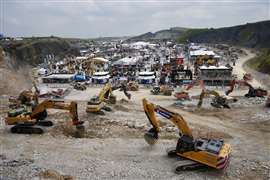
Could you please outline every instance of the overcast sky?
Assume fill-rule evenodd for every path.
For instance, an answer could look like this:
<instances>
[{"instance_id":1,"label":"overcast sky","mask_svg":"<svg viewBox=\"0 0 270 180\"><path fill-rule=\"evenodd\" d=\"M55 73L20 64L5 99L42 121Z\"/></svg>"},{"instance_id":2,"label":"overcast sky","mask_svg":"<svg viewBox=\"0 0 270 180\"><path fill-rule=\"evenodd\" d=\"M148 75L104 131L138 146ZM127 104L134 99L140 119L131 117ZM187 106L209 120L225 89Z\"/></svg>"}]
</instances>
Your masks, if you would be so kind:
<instances>
[{"instance_id":1,"label":"overcast sky","mask_svg":"<svg viewBox=\"0 0 270 180\"><path fill-rule=\"evenodd\" d=\"M105 36L113 36L136 35L150 31L153 32L172 27L221 27L242 24L270 19L270 0L190 0L0 0L0 16L1 24L0 31L8 36L45 36L52 35L64 37L82 37L87 38Z\"/></svg>"}]
</instances>

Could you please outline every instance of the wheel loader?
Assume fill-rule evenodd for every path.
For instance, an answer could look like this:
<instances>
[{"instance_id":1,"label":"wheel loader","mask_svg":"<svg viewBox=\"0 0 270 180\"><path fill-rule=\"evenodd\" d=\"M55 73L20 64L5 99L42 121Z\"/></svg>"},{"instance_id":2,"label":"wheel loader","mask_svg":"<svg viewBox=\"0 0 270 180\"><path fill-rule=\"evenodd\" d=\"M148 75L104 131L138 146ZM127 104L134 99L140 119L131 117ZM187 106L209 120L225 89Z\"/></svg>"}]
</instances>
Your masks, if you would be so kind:
<instances>
[{"instance_id":1,"label":"wheel loader","mask_svg":"<svg viewBox=\"0 0 270 180\"><path fill-rule=\"evenodd\" d=\"M157 118L156 113L167 119L176 126L179 130L179 138L176 147L168 150L168 157L174 157L178 160L176 164L175 171L176 173L180 173L184 170L190 170L202 167L209 167L220 170L225 169L229 163L231 152L231 148L230 144L224 142L224 140L218 139L198 138L194 138L190 129L187 123L181 115L177 113L168 110L158 105L149 102L145 99L143 99L143 107L146 115L152 127L149 131L145 133L144 137L146 141L149 145L154 145L157 141L159 137L159 133L161 132L160 126Z\"/></svg>"}]
</instances>

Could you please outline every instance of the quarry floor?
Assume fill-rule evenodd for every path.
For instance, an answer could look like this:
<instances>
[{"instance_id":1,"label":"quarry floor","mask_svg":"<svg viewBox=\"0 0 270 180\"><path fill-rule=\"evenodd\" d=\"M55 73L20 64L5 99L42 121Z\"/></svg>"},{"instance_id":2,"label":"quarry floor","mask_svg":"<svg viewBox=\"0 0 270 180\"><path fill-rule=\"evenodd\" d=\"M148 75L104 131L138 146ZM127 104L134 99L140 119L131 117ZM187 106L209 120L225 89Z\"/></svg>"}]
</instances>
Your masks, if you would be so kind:
<instances>
[{"instance_id":1,"label":"quarry floor","mask_svg":"<svg viewBox=\"0 0 270 180\"><path fill-rule=\"evenodd\" d=\"M68 175L68 178L79 179L249 179L268 179L270 170L270 144L269 140L270 134L270 110L263 107L264 99L255 98L247 99L239 96L239 101L232 105L232 109L214 109L209 104L210 98L205 100L202 109L196 109L197 99L187 102L189 106L179 107L174 104L176 101L173 96L156 96L150 94L150 89L141 89L136 92L132 92L132 98L129 102L120 91L114 92L118 99L117 105L111 105L113 112L106 112L104 116L89 114L85 112L87 98L98 93L99 88L89 88L85 91L78 91L74 90L66 97L66 101L73 100L79 100L79 118L88 124L84 138L73 138L69 116L65 111L49 110L48 119L53 121L55 125L47 130L44 135L25 135L11 134L8 127L1 120L0 133L0 179L54 179L66 177L60 175ZM177 141L177 130L166 120L161 118L162 124L161 138L155 146L151 147L143 140L144 133L150 126L142 108L141 100L144 96L152 102L179 113L184 117L192 129L194 136L199 137L205 137L222 138L231 144L233 150L230 164L228 168L221 172L210 169L186 172L179 175L175 175L173 165L176 160L168 158L166 154L166 149L175 146ZM242 93L248 90L236 90L235 95ZM197 94L200 90L195 88L192 93ZM4 112L1 117L5 116Z\"/></svg>"},{"instance_id":2,"label":"quarry floor","mask_svg":"<svg viewBox=\"0 0 270 180\"><path fill-rule=\"evenodd\" d=\"M231 109L215 109L210 106L210 98L205 99L201 109L196 108L200 89L194 87L190 92L193 97L192 101L183 102L182 107L173 96L150 95L150 89L142 88L135 92L131 92L132 100L127 100L121 91L113 92L117 97L117 103L111 106L113 112L105 112L105 116L101 116L85 113L86 103L93 95L98 94L101 87L88 87L86 91L79 91L73 90L65 97L65 101L78 101L79 119L86 122L86 132L84 138L75 138L69 115L65 111L55 110L49 110L48 120L54 121L54 126L50 128L42 135L26 135L10 134L9 127L4 124L8 102L6 96L0 96L0 180L57 179L57 180L68 179L171 179L233 179L270 179L270 110L264 107L265 99L257 98L246 99L242 96L247 93L247 89L236 89L231 95L239 98L238 102L231 104ZM209 168L201 170L184 172L179 175L174 173L174 164L177 160L166 157L166 149L175 146L178 138L178 130L167 120L160 118L162 127L159 140L155 146L150 146L143 140L143 135L150 127L142 107L141 99L146 97L149 101L181 114L190 126L195 137L221 138L232 145L232 157L228 168L221 172ZM235 68L235 73L241 77L243 73L242 65L255 55L248 52L246 57L240 57L239 64ZM261 82L255 81L254 87L262 86ZM223 94L225 89L218 88L219 92Z\"/></svg>"}]
</instances>

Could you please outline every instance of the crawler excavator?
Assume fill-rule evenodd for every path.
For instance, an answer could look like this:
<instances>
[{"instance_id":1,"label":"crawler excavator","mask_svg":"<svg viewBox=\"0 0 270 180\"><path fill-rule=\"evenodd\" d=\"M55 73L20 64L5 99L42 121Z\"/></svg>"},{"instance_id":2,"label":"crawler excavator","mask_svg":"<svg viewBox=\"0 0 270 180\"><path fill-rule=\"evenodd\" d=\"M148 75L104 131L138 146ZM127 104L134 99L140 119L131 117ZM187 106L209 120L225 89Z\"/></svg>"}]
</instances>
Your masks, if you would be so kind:
<instances>
[{"instance_id":1,"label":"crawler excavator","mask_svg":"<svg viewBox=\"0 0 270 180\"><path fill-rule=\"evenodd\" d=\"M190 98L188 91L196 85L199 85L202 90L206 90L205 89L204 81L199 79L195 79L197 80L193 80L183 91L177 92L173 95L179 100L187 99L191 99Z\"/></svg>"},{"instance_id":2,"label":"crawler excavator","mask_svg":"<svg viewBox=\"0 0 270 180\"><path fill-rule=\"evenodd\" d=\"M105 103L114 104L116 103L116 97L117 96L113 95L113 91L119 89L123 91L124 93L128 98L129 99L131 98L131 94L128 93L126 85L122 83L120 85L114 86L113 86L109 83L107 83L100 91L98 96L93 96L87 103L87 105L86 112L90 113L101 114L99 115L104 115L104 112L101 110L111 111L111 108L105 105L107 104Z\"/></svg>"},{"instance_id":3,"label":"crawler excavator","mask_svg":"<svg viewBox=\"0 0 270 180\"><path fill-rule=\"evenodd\" d=\"M230 109L229 103L232 102L236 102L237 100L237 99L232 97L226 96L221 96L217 91L211 90L202 90L201 95L200 93L199 101L197 105L197 107L201 108L200 107L202 106L203 100L205 97L205 96L209 95L213 95L215 97L212 99L211 106L212 106L216 108L225 108Z\"/></svg>"},{"instance_id":4,"label":"crawler excavator","mask_svg":"<svg viewBox=\"0 0 270 180\"><path fill-rule=\"evenodd\" d=\"M53 122L44 120L47 116L47 109L57 109L68 110L72 117L72 121L73 125L75 125L78 131L78 133L83 133L84 130L83 121L79 121L78 117L77 108L77 103L75 102L66 103L62 101L46 100L44 100L44 101L33 106L29 106L23 105L19 108L14 109L8 112L8 116L4 119L7 125L12 125L11 129L10 129L12 133L31 134L40 134L44 133L42 126L52 126Z\"/></svg>"},{"instance_id":5,"label":"crawler excavator","mask_svg":"<svg viewBox=\"0 0 270 180\"><path fill-rule=\"evenodd\" d=\"M230 89L225 92L225 93L227 96L232 92L233 92L234 89L236 84L243 86L247 86L249 89L248 93L244 95L246 96L244 97L263 97L267 96L267 91L261 88L255 88L249 83L245 80L235 80L235 79L231 81L230 85Z\"/></svg>"},{"instance_id":6,"label":"crawler excavator","mask_svg":"<svg viewBox=\"0 0 270 180\"><path fill-rule=\"evenodd\" d=\"M199 167L211 167L216 169L221 170L227 167L229 160L231 152L231 146L227 143L220 139L194 138L190 129L187 123L181 115L177 113L168 110L158 105L149 102L145 99L143 99L143 107L146 114L152 126L152 127L149 131L145 133L144 137L147 143L153 145L157 142L160 131L160 126L157 118L156 117L156 113L167 119L173 123L179 130L179 138L176 147L168 150L168 157L177 157L178 160L175 168L175 172L179 173L184 170L190 170L195 169Z\"/></svg>"}]
</instances>

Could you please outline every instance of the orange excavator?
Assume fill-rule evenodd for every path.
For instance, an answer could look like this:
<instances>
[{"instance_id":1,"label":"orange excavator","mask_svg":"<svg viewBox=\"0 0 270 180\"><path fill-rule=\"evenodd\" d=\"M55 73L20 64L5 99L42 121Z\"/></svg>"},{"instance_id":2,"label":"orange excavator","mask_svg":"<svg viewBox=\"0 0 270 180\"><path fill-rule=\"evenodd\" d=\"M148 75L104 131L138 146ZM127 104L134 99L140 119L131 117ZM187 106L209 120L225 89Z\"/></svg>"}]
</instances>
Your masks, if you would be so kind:
<instances>
[{"instance_id":1,"label":"orange excavator","mask_svg":"<svg viewBox=\"0 0 270 180\"><path fill-rule=\"evenodd\" d=\"M159 135L161 131L159 123L157 118L156 113L167 119L176 126L179 130L179 138L176 147L168 150L168 157L176 157L178 160L175 169L175 173L180 173L184 170L190 170L195 169L199 167L211 167L220 170L224 169L228 165L231 152L231 148L230 144L226 143L220 139L194 138L190 129L187 123L181 115L177 113L168 110L158 105L149 102L145 99L143 99L143 107L146 115L152 127L149 131L145 133L144 137L146 141L149 145L153 145L157 142Z\"/></svg>"},{"instance_id":2,"label":"orange excavator","mask_svg":"<svg viewBox=\"0 0 270 180\"><path fill-rule=\"evenodd\" d=\"M195 79L197 80L193 80L183 91L177 92L173 95L178 99L176 100L181 100L190 99L188 91L194 87L194 86L199 85L202 90L206 90L205 89L204 81L199 79Z\"/></svg>"},{"instance_id":3,"label":"orange excavator","mask_svg":"<svg viewBox=\"0 0 270 180\"><path fill-rule=\"evenodd\" d=\"M263 97L267 96L267 91L261 88L254 88L248 81L252 80L252 79L251 75L247 73L247 74L244 75L243 80L239 80L233 79L230 84L230 89L225 92L225 93L227 96L232 92L233 92L234 89L236 85L245 86L247 86L249 89L248 93L244 95L246 96L244 97Z\"/></svg>"}]
</instances>

